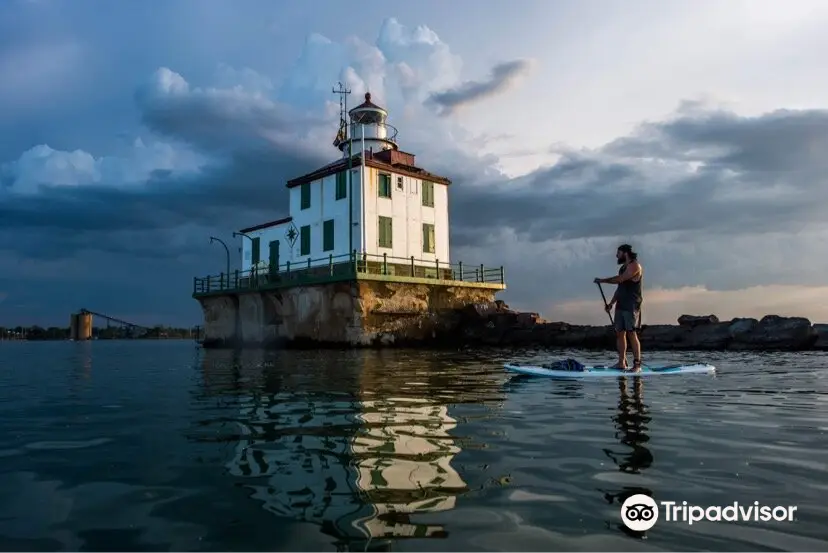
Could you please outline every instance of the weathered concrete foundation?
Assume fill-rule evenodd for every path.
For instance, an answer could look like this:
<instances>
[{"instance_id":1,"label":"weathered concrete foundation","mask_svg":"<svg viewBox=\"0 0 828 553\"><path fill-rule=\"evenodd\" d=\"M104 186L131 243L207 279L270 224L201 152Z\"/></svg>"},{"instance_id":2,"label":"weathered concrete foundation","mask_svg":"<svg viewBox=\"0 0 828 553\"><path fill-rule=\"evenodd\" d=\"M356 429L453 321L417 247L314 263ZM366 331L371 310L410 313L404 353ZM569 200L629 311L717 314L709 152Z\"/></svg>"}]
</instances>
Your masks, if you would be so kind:
<instances>
[{"instance_id":1,"label":"weathered concrete foundation","mask_svg":"<svg viewBox=\"0 0 828 553\"><path fill-rule=\"evenodd\" d=\"M436 339L448 322L443 315L470 304L491 303L499 289L485 286L416 283L375 280L353 280L269 290L235 290L198 297L204 313L204 347L370 347L416 345Z\"/></svg>"}]
</instances>

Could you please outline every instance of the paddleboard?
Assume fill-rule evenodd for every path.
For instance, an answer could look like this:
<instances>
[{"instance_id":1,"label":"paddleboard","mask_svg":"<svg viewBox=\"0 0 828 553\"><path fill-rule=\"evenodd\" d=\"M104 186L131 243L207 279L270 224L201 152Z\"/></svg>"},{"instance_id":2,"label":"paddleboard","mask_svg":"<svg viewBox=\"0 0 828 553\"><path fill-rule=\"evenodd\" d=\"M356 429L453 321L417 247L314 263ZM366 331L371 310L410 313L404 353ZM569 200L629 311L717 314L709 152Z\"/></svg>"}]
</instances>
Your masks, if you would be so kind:
<instances>
[{"instance_id":1,"label":"paddleboard","mask_svg":"<svg viewBox=\"0 0 828 553\"><path fill-rule=\"evenodd\" d=\"M559 363L550 363L548 367L540 366L509 364L503 366L509 371L526 375L550 377L555 378L591 378L629 376L649 376L687 374L711 374L716 372L713 365L701 363L681 365L650 366L646 365L642 366L641 370L636 372L626 371L608 366L591 366L576 364L577 368L573 369L559 368L553 368L563 366Z\"/></svg>"}]
</instances>

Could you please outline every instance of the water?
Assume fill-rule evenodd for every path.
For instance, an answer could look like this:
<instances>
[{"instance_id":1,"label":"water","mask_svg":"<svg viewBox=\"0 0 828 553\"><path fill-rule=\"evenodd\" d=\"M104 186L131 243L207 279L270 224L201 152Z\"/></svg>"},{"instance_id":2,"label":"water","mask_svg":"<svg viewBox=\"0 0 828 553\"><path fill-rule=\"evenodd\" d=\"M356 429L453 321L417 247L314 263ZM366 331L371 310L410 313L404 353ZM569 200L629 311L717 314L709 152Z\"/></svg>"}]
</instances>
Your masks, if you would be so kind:
<instances>
[{"instance_id":1,"label":"water","mask_svg":"<svg viewBox=\"0 0 828 553\"><path fill-rule=\"evenodd\" d=\"M500 367L508 352L457 354L402 351L242 353L197 350L187 341L102 341L90 343L2 343L0 349L0 546L4 550L341 550L719 550L828 550L828 443L828 375L825 354L704 354L702 359L717 365L720 374L570 382L509 377ZM659 523L643 536L622 528L618 500L636 491L702 506L733 503L798 506L795 522ZM610 353L556 352L598 362L612 361ZM666 362L694 357L685 353L657 355ZM534 353L518 355L526 361L540 356Z\"/></svg>"}]
</instances>

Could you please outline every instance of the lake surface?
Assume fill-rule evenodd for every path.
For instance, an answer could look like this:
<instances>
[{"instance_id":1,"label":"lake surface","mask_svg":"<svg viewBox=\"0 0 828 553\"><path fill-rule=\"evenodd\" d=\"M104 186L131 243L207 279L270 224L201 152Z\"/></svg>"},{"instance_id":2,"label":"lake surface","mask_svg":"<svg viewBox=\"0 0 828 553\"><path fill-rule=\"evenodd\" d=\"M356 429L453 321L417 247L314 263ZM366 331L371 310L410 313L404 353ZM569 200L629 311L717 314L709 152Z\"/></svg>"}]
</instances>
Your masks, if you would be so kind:
<instances>
[{"instance_id":1,"label":"lake surface","mask_svg":"<svg viewBox=\"0 0 828 553\"><path fill-rule=\"evenodd\" d=\"M569 381L510 377L500 367L506 359L536 360L571 355L591 361L613 362L612 353L560 352L510 354L506 352L436 353L409 351L314 352L204 351L185 341L103 341L95 342L0 343L0 550L238 550L392 551L607 550L828 551L828 357L824 354L653 354L646 362L698 359L716 364L719 374ZM794 522L659 522L645 534L628 531L621 523L620 503L633 492L694 505L795 505Z\"/></svg>"}]
</instances>

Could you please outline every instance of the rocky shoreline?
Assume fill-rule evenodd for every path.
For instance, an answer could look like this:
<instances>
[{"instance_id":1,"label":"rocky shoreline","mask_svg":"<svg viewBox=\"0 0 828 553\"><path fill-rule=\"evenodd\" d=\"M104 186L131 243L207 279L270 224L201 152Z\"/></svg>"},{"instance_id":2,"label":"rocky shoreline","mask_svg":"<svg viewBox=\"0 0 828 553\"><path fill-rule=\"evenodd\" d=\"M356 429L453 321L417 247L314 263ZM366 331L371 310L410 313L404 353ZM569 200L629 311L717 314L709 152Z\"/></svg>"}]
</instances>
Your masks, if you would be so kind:
<instances>
[{"instance_id":1,"label":"rocky shoreline","mask_svg":"<svg viewBox=\"0 0 828 553\"><path fill-rule=\"evenodd\" d=\"M639 336L643 349L651 351L666 350L728 350L785 351L828 350L828 324L813 324L806 318L768 315L759 320L751 318L737 318L722 322L714 315L681 315L675 325L642 325ZM547 322L536 313L519 312L512 310L501 300L489 304L474 304L457 311L450 318L449 324L443 327L442 338L470 346L579 348L584 349L615 349L615 334L609 323L603 326L576 325L563 322Z\"/></svg>"}]
</instances>

